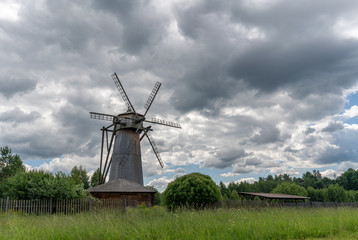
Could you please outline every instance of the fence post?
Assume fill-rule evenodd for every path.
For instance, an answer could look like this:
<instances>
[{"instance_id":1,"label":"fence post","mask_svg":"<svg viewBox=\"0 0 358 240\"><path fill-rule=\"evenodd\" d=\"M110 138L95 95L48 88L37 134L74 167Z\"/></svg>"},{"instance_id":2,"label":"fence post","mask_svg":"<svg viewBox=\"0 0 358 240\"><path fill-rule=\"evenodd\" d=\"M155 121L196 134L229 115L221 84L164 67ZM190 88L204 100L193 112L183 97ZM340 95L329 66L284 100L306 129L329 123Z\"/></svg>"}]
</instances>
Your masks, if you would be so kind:
<instances>
[{"instance_id":1,"label":"fence post","mask_svg":"<svg viewBox=\"0 0 358 240\"><path fill-rule=\"evenodd\" d=\"M126 211L127 204L126 201L126 197L124 200L124 214Z\"/></svg>"},{"instance_id":2,"label":"fence post","mask_svg":"<svg viewBox=\"0 0 358 240\"><path fill-rule=\"evenodd\" d=\"M5 208L5 212L7 212L9 203L9 197L7 197L6 202Z\"/></svg>"},{"instance_id":3,"label":"fence post","mask_svg":"<svg viewBox=\"0 0 358 240\"><path fill-rule=\"evenodd\" d=\"M91 213L92 204L92 200L93 199L89 198L89 210Z\"/></svg>"}]
</instances>

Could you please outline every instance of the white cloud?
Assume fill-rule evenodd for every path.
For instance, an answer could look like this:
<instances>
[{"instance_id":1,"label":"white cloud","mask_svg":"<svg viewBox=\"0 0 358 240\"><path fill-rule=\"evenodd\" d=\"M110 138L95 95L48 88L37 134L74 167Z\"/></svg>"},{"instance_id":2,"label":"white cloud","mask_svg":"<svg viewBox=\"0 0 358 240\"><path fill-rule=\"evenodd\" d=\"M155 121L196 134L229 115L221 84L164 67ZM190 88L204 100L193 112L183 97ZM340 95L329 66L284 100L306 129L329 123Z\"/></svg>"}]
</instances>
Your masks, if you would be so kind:
<instances>
[{"instance_id":1,"label":"white cloud","mask_svg":"<svg viewBox=\"0 0 358 240\"><path fill-rule=\"evenodd\" d=\"M20 4L16 3L17 2L7 1L6 0L1 2L0 3L0 20L15 21L19 20L19 14Z\"/></svg>"},{"instance_id":2,"label":"white cloud","mask_svg":"<svg viewBox=\"0 0 358 240\"><path fill-rule=\"evenodd\" d=\"M152 186L156 188L159 192L163 192L166 188L168 184L174 180L173 178L168 178L167 176L163 176L163 177L156 179L153 180L147 183L149 184L146 185L151 186Z\"/></svg>"},{"instance_id":3,"label":"white cloud","mask_svg":"<svg viewBox=\"0 0 358 240\"><path fill-rule=\"evenodd\" d=\"M352 118L358 116L358 107L357 105L353 105L350 109L346 109L342 115L343 117L348 118Z\"/></svg>"},{"instance_id":4,"label":"white cloud","mask_svg":"<svg viewBox=\"0 0 358 240\"><path fill-rule=\"evenodd\" d=\"M249 177L251 178L242 178L236 181L236 183L245 182L252 184L253 183L258 180L254 179L256 178Z\"/></svg>"},{"instance_id":5,"label":"white cloud","mask_svg":"<svg viewBox=\"0 0 358 240\"><path fill-rule=\"evenodd\" d=\"M335 179L337 176L337 171L333 169L327 169L327 170L320 172L322 177L326 177L331 179Z\"/></svg>"},{"instance_id":6,"label":"white cloud","mask_svg":"<svg viewBox=\"0 0 358 240\"><path fill-rule=\"evenodd\" d=\"M59 158L55 158L48 163L44 163L38 167L31 168L34 169L43 170L49 172L55 173L60 171L65 173L69 173L75 165L76 166L81 166L86 170L88 174L92 175L95 170L99 167L98 159L97 156L94 158L81 157L77 155L73 154L69 154Z\"/></svg>"}]
</instances>

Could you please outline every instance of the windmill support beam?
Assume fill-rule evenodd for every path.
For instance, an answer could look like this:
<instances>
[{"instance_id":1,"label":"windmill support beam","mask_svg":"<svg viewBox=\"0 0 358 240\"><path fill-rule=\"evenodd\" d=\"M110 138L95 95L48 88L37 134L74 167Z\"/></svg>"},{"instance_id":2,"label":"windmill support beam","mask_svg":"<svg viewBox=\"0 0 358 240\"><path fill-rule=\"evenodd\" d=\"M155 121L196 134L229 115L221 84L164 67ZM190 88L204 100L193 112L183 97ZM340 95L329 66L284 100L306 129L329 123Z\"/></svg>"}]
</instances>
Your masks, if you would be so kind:
<instances>
[{"instance_id":1,"label":"windmill support beam","mask_svg":"<svg viewBox=\"0 0 358 240\"><path fill-rule=\"evenodd\" d=\"M109 163L107 167L107 165L110 153L112 146L112 145L114 138L116 132L115 131L117 127L117 124L114 124L114 132L113 130L111 138L108 149L107 148L107 152L105 164L103 169L103 173L101 174L102 176L101 183L104 183L105 181L106 176L110 167L110 165Z\"/></svg>"},{"instance_id":2,"label":"windmill support beam","mask_svg":"<svg viewBox=\"0 0 358 240\"><path fill-rule=\"evenodd\" d=\"M101 177L102 169L103 153L104 141L105 127L103 127L102 130L102 137L101 146L100 161L99 180L98 178L99 183L98 181L99 186L101 184L101 180L102 176Z\"/></svg>"}]
</instances>

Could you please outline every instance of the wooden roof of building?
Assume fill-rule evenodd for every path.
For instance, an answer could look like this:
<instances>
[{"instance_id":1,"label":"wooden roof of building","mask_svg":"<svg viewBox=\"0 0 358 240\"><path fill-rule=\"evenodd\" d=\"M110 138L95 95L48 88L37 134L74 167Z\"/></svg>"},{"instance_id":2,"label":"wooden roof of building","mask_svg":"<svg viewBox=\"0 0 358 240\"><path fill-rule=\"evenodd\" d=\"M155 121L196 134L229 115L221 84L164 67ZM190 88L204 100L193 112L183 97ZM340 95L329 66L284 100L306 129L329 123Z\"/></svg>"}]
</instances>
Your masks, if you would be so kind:
<instances>
[{"instance_id":1,"label":"wooden roof of building","mask_svg":"<svg viewBox=\"0 0 358 240\"><path fill-rule=\"evenodd\" d=\"M261 193L243 192L239 192L238 194L244 197L247 196L248 196L253 199L254 197L258 197L261 199L270 199L295 200L305 200L310 198L302 196L285 194L277 193Z\"/></svg>"},{"instance_id":2,"label":"wooden roof of building","mask_svg":"<svg viewBox=\"0 0 358 240\"><path fill-rule=\"evenodd\" d=\"M137 183L130 181L126 179L121 178L116 180L108 182L104 184L93 187L88 189L87 191L90 192L108 192L115 193L113 192L124 193L155 193L155 191L145 187Z\"/></svg>"}]
</instances>

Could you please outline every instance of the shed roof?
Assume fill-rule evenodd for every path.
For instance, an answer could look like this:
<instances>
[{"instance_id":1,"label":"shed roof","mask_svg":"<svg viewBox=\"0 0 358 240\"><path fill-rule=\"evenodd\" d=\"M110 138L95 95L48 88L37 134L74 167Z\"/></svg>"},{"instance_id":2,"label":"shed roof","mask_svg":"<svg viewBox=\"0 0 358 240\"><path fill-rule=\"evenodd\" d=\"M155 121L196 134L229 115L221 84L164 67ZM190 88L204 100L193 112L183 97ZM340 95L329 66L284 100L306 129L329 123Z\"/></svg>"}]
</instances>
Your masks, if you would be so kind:
<instances>
[{"instance_id":1,"label":"shed roof","mask_svg":"<svg viewBox=\"0 0 358 240\"><path fill-rule=\"evenodd\" d=\"M309 197L300 196L296 195L283 194L279 193L261 193L243 192L239 192L238 194L243 196L247 196L256 197L256 196L262 199L281 199L302 200L309 199Z\"/></svg>"},{"instance_id":2,"label":"shed roof","mask_svg":"<svg viewBox=\"0 0 358 240\"><path fill-rule=\"evenodd\" d=\"M91 192L119 192L123 193L127 192L134 193L145 193L143 192L150 193L154 193L155 191L145 187L137 183L128 180L123 178L122 178L100 185L90 188L86 191Z\"/></svg>"}]
</instances>

